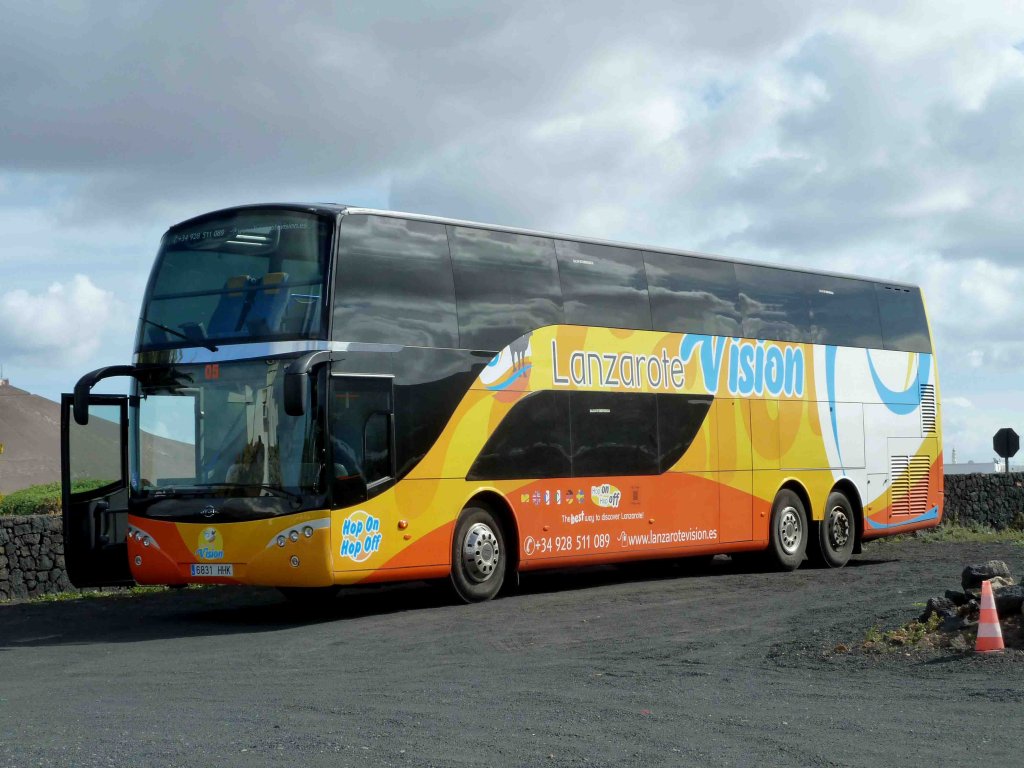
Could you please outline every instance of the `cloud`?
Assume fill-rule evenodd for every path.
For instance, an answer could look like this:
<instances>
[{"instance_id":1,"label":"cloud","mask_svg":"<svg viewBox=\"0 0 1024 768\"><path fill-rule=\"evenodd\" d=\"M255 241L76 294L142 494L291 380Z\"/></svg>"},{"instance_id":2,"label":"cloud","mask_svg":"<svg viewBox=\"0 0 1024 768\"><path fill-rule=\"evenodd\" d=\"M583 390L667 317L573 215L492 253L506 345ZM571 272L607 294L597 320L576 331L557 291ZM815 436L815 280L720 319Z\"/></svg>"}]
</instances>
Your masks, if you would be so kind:
<instances>
[{"instance_id":1,"label":"cloud","mask_svg":"<svg viewBox=\"0 0 1024 768\"><path fill-rule=\"evenodd\" d=\"M20 288L0 295L0 358L40 367L81 363L96 354L115 320L124 320L123 305L115 299L112 293L99 288L85 275L75 275L69 283L52 283L44 292L33 294Z\"/></svg>"},{"instance_id":2,"label":"cloud","mask_svg":"<svg viewBox=\"0 0 1024 768\"><path fill-rule=\"evenodd\" d=\"M88 273L92 289L112 293L134 312L161 231L179 219L236 203L309 198L374 205L836 270L921 284L926 290L946 398L970 398L981 415L995 391L1024 392L1014 373L1024 364L1024 347L1013 337L1024 322L1020 200L1024 198L1024 9L1019 2L935 0L751 4L705 0L630 5L604 0L551 4L439 2L318 7L276 2L223 3L142 1L117 8L70 2L11 6L0 35L0 293L1 318L9 324L12 295L23 307L72 303L76 282L60 276L61 301L44 288L58 274ZM105 302L86 299L85 321L100 324L83 342L123 363L133 323L95 316ZM3 331L0 354L28 356L42 341L14 341Z\"/></svg>"},{"instance_id":3,"label":"cloud","mask_svg":"<svg viewBox=\"0 0 1024 768\"><path fill-rule=\"evenodd\" d=\"M942 404L943 408L973 409L974 405L967 397L950 397L948 398L942 398Z\"/></svg>"}]
</instances>

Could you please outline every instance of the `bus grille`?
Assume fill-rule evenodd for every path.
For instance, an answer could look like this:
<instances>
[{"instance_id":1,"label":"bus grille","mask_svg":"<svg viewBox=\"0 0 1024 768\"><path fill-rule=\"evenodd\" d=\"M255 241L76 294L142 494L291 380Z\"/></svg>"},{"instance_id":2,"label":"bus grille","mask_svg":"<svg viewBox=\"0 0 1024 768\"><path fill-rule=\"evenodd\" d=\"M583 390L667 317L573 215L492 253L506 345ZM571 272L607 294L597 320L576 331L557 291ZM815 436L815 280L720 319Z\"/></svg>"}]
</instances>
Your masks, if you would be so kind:
<instances>
[{"instance_id":1,"label":"bus grille","mask_svg":"<svg viewBox=\"0 0 1024 768\"><path fill-rule=\"evenodd\" d=\"M925 435L932 435L936 433L936 408L934 386L929 384L925 384L921 386L921 410L922 432Z\"/></svg>"},{"instance_id":2,"label":"bus grille","mask_svg":"<svg viewBox=\"0 0 1024 768\"><path fill-rule=\"evenodd\" d=\"M928 507L930 460L928 456L893 456L891 462L891 485L892 513L916 515L926 512Z\"/></svg>"}]
</instances>

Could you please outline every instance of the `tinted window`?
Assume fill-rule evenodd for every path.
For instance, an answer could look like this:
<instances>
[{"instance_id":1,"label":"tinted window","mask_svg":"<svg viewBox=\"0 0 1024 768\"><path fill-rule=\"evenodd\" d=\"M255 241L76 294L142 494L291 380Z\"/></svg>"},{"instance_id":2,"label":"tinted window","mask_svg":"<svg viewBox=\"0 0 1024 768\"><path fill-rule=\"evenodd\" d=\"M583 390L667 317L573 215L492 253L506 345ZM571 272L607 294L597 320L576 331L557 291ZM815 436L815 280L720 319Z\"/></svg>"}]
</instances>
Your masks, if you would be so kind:
<instances>
[{"instance_id":1,"label":"tinted window","mask_svg":"<svg viewBox=\"0 0 1024 768\"><path fill-rule=\"evenodd\" d=\"M392 412L391 378L332 377L330 381L329 424L329 438L332 461L331 479L335 506L345 506L367 499L367 486L391 474L390 445L390 422L386 415Z\"/></svg>"},{"instance_id":2,"label":"tinted window","mask_svg":"<svg viewBox=\"0 0 1024 768\"><path fill-rule=\"evenodd\" d=\"M775 268L735 264L739 293L739 306L742 317L742 333L744 337L799 342L812 342L810 310L804 273Z\"/></svg>"},{"instance_id":3,"label":"tinted window","mask_svg":"<svg viewBox=\"0 0 1024 768\"><path fill-rule=\"evenodd\" d=\"M657 398L660 454L659 459L659 472L666 472L684 455L704 422L713 400L711 396L694 396L658 393Z\"/></svg>"},{"instance_id":4,"label":"tinted window","mask_svg":"<svg viewBox=\"0 0 1024 768\"><path fill-rule=\"evenodd\" d=\"M214 339L218 342L281 338L320 338L324 308L323 280L332 230L331 222L306 213L271 210L261 211L244 210L175 227L165 235L150 284L139 340L143 349L192 345Z\"/></svg>"},{"instance_id":5,"label":"tinted window","mask_svg":"<svg viewBox=\"0 0 1024 768\"><path fill-rule=\"evenodd\" d=\"M565 312L565 321L569 324L635 329L651 329L651 320L646 281L640 252L621 248L563 241L555 241Z\"/></svg>"},{"instance_id":6,"label":"tinted window","mask_svg":"<svg viewBox=\"0 0 1024 768\"><path fill-rule=\"evenodd\" d=\"M441 350L407 347L393 355L393 363L396 376L395 401L397 476L403 477L421 460L434 445L480 371L487 362L487 357L458 350ZM363 353L370 357L381 358L379 354Z\"/></svg>"},{"instance_id":7,"label":"tinted window","mask_svg":"<svg viewBox=\"0 0 1024 768\"><path fill-rule=\"evenodd\" d=\"M389 343L414 346L457 347L458 341L453 279L446 233L444 225L377 216L351 215L342 220L336 283L333 338L346 341Z\"/></svg>"},{"instance_id":8,"label":"tinted window","mask_svg":"<svg viewBox=\"0 0 1024 768\"><path fill-rule=\"evenodd\" d=\"M873 284L858 280L810 274L805 276L811 315L812 342L831 345L881 348L882 340L877 301Z\"/></svg>"},{"instance_id":9,"label":"tinted window","mask_svg":"<svg viewBox=\"0 0 1024 768\"><path fill-rule=\"evenodd\" d=\"M644 252L654 329L684 333L738 336L741 332L741 327L734 264L727 262L671 254Z\"/></svg>"},{"instance_id":10,"label":"tinted window","mask_svg":"<svg viewBox=\"0 0 1024 768\"><path fill-rule=\"evenodd\" d=\"M920 290L893 286L875 285L875 291L878 301L885 349L918 352L931 352L931 346Z\"/></svg>"},{"instance_id":11,"label":"tinted window","mask_svg":"<svg viewBox=\"0 0 1024 768\"><path fill-rule=\"evenodd\" d=\"M657 428L656 396L652 394L626 394L576 391L570 395L573 455L572 464L573 476L637 475L658 473Z\"/></svg>"},{"instance_id":12,"label":"tinted window","mask_svg":"<svg viewBox=\"0 0 1024 768\"><path fill-rule=\"evenodd\" d=\"M455 277L461 347L471 349L498 350L525 333L539 327L563 323L562 304L553 242L544 238L449 226L448 231Z\"/></svg>"},{"instance_id":13,"label":"tinted window","mask_svg":"<svg viewBox=\"0 0 1024 768\"><path fill-rule=\"evenodd\" d=\"M511 409L488 440L466 477L471 480L521 479L570 476L569 409L569 392L542 391L528 395Z\"/></svg>"}]
</instances>

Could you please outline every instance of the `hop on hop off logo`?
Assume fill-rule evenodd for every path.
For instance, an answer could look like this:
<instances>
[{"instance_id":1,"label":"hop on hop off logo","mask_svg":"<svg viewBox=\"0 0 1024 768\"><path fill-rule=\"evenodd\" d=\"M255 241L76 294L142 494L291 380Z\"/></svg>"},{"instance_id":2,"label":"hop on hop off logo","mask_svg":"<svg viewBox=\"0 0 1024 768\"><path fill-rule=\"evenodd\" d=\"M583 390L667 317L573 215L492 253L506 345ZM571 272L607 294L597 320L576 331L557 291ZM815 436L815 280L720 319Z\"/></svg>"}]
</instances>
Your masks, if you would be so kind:
<instances>
[{"instance_id":1,"label":"hop on hop off logo","mask_svg":"<svg viewBox=\"0 0 1024 768\"><path fill-rule=\"evenodd\" d=\"M607 483L599 486L591 486L591 500L597 506L603 508L618 508L621 500L621 491L616 487Z\"/></svg>"},{"instance_id":2,"label":"hop on hop off logo","mask_svg":"<svg viewBox=\"0 0 1024 768\"><path fill-rule=\"evenodd\" d=\"M380 530L381 524L380 519L362 510L357 510L349 515L344 522L342 528L342 541L339 555L357 562L363 562L380 549L383 536Z\"/></svg>"}]
</instances>

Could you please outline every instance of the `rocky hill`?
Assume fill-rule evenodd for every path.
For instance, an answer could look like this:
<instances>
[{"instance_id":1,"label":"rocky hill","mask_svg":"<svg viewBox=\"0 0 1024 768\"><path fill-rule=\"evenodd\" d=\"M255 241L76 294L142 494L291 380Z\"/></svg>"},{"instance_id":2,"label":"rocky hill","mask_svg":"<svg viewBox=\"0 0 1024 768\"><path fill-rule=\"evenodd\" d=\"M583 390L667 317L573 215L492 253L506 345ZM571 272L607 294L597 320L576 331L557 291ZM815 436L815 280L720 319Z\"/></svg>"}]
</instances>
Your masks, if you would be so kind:
<instances>
[{"instance_id":1,"label":"rocky hill","mask_svg":"<svg viewBox=\"0 0 1024 768\"><path fill-rule=\"evenodd\" d=\"M60 481L60 404L11 386L4 380L0 380L0 443L5 447L0 457L0 496L34 485ZM115 479L119 471L120 432L116 423L117 416L115 411L90 420L89 428L72 426L71 450L76 478ZM195 446L144 432L141 437L142 477L154 477L153 463L159 465L162 477L191 477L195 471ZM115 421L107 421L108 414Z\"/></svg>"},{"instance_id":2,"label":"rocky hill","mask_svg":"<svg viewBox=\"0 0 1024 768\"><path fill-rule=\"evenodd\" d=\"M0 456L0 494L6 494L31 485L60 481L60 408L58 403L11 386L5 381L0 387L0 443L4 444L4 451Z\"/></svg>"}]
</instances>

